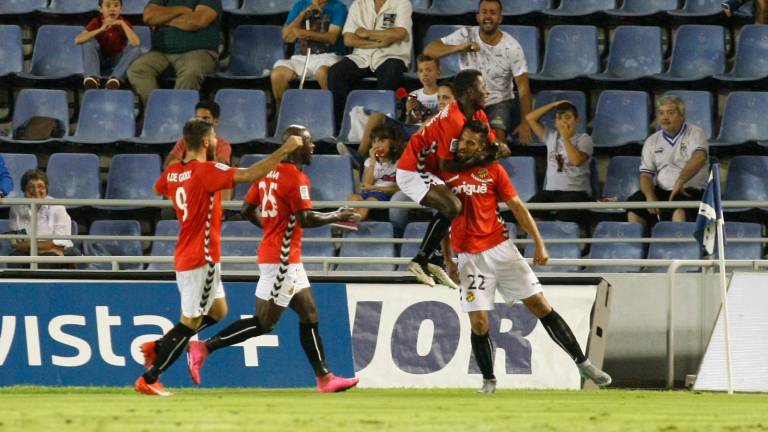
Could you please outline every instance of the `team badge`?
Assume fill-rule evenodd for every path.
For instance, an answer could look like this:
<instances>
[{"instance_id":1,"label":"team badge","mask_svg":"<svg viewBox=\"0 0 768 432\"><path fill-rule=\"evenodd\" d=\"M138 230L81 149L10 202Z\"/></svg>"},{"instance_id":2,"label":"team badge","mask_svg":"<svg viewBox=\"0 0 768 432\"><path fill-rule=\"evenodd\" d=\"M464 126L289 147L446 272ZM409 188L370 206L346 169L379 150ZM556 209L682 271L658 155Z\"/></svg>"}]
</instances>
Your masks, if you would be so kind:
<instances>
[{"instance_id":1,"label":"team badge","mask_svg":"<svg viewBox=\"0 0 768 432\"><path fill-rule=\"evenodd\" d=\"M485 183L493 181L491 177L490 179L490 174L487 168L481 167L473 173L472 172L471 177L475 180L479 182Z\"/></svg>"},{"instance_id":2,"label":"team badge","mask_svg":"<svg viewBox=\"0 0 768 432\"><path fill-rule=\"evenodd\" d=\"M292 296L294 293L294 286L290 286L287 291L289 296Z\"/></svg>"},{"instance_id":3,"label":"team badge","mask_svg":"<svg viewBox=\"0 0 768 432\"><path fill-rule=\"evenodd\" d=\"M303 185L298 189L300 189L300 193L301 199L305 200L309 200L310 198L309 190L308 186L304 185Z\"/></svg>"},{"instance_id":4,"label":"team badge","mask_svg":"<svg viewBox=\"0 0 768 432\"><path fill-rule=\"evenodd\" d=\"M470 292L467 293L466 298L467 302L473 302L475 298L475 297L474 293L470 291Z\"/></svg>"}]
</instances>

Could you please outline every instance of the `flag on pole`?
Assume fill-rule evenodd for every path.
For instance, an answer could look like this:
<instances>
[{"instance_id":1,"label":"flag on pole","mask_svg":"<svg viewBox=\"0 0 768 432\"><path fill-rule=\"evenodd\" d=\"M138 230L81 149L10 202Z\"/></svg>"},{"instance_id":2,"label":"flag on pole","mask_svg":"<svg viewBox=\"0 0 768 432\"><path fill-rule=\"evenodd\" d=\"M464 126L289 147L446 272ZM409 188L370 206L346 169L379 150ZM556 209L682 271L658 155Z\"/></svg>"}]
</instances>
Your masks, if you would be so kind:
<instances>
[{"instance_id":1,"label":"flag on pole","mask_svg":"<svg viewBox=\"0 0 768 432\"><path fill-rule=\"evenodd\" d=\"M723 220L723 213L721 203L719 171L719 164L715 162L712 166L706 190L701 201L695 227L694 235L707 255L712 255L716 249L717 220Z\"/></svg>"}]
</instances>

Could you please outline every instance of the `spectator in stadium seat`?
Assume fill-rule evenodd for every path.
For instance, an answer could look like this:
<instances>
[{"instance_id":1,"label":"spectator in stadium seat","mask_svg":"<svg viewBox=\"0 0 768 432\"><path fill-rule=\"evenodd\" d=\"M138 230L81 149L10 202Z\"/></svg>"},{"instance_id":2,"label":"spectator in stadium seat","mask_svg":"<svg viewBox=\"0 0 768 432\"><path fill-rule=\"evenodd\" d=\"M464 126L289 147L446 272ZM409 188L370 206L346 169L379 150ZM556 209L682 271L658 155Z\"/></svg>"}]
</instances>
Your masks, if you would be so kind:
<instances>
[{"instance_id":1,"label":"spectator in stadium seat","mask_svg":"<svg viewBox=\"0 0 768 432\"><path fill-rule=\"evenodd\" d=\"M30 234L32 221L36 219L38 235L71 235L72 221L63 205L39 205L36 217L33 217L30 205L17 205L11 207L9 218L9 228L13 231L24 230ZM48 177L43 171L36 169L26 171L21 180L21 187L26 198L51 199L48 193ZM39 240L37 245L39 256L53 256L76 255L72 240ZM11 255L26 256L30 255L30 240L14 240ZM68 266L58 266L59 268Z\"/></svg>"},{"instance_id":2,"label":"spectator in stadium seat","mask_svg":"<svg viewBox=\"0 0 768 432\"><path fill-rule=\"evenodd\" d=\"M140 39L133 29L130 23L121 15L122 9L122 0L99 0L99 8L101 15L92 19L86 26L84 31L75 38L75 43L82 46L84 73L84 80L83 84L86 89L92 89L101 87L101 76L109 76L104 88L111 89L119 89L126 78L127 69L141 54Z\"/></svg>"},{"instance_id":3,"label":"spectator in stadium seat","mask_svg":"<svg viewBox=\"0 0 768 432\"><path fill-rule=\"evenodd\" d=\"M143 12L143 22L152 28L152 51L143 55L132 64L128 70L128 77L145 107L150 93L158 87L157 79L171 66L175 72L175 88L199 90L206 75L214 71L217 63L219 42L221 33L222 7L221 0L150 0Z\"/></svg>"},{"instance_id":4,"label":"spectator in stadium seat","mask_svg":"<svg viewBox=\"0 0 768 432\"><path fill-rule=\"evenodd\" d=\"M340 37L347 15L347 7L338 0L297 0L290 11L282 31L283 40L288 43L294 43L294 55L288 60L277 60L270 75L272 86L272 91L276 101L275 107L279 107L284 93L287 89L290 82L300 78L307 59L307 50L311 48L307 70L307 78L315 78L322 89L328 89L328 71L331 66L341 60L345 50L343 41ZM309 29L305 28L309 21Z\"/></svg>"},{"instance_id":5,"label":"spectator in stadium seat","mask_svg":"<svg viewBox=\"0 0 768 432\"><path fill-rule=\"evenodd\" d=\"M5 164L4 158L0 154L0 202L2 202L3 197L7 196L13 189L13 180L8 171Z\"/></svg>"},{"instance_id":6,"label":"spectator in stadium seat","mask_svg":"<svg viewBox=\"0 0 768 432\"><path fill-rule=\"evenodd\" d=\"M583 202L592 200L590 160L593 152L593 141L587 133L577 133L579 114L575 105L569 101L561 100L545 105L526 115L525 119L538 139L546 144L547 152L546 180L544 189L533 196L527 201L544 203L559 202ZM563 210L556 212L554 219L584 223L586 214L583 210ZM555 130L549 128L540 123L539 119L548 112L555 109ZM530 211L537 219L548 219L551 211Z\"/></svg>"},{"instance_id":7,"label":"spectator in stadium seat","mask_svg":"<svg viewBox=\"0 0 768 432\"><path fill-rule=\"evenodd\" d=\"M676 96L667 95L660 98L656 105L657 124L662 128L647 138L643 146L640 170L640 190L626 199L629 201L700 201L708 180L708 156L709 144L703 129L685 122L686 107L684 101ZM628 210L628 221L646 225L652 225L661 220L670 219L670 209L649 208ZM678 208L671 212L671 220L676 221L694 220L697 210Z\"/></svg>"},{"instance_id":8,"label":"spectator in stadium seat","mask_svg":"<svg viewBox=\"0 0 768 432\"><path fill-rule=\"evenodd\" d=\"M375 76L377 80L377 88L381 90L395 90L402 86L403 75L409 66L412 46L412 8L410 0L356 0L351 6L343 30L344 44L354 51L332 66L329 71L328 85L334 96L334 105L337 118L342 114L346 98L353 85L366 77Z\"/></svg>"},{"instance_id":9,"label":"spectator in stadium seat","mask_svg":"<svg viewBox=\"0 0 768 432\"><path fill-rule=\"evenodd\" d=\"M210 101L201 101L195 107L195 117L210 122L215 127L219 125L220 121L220 107L216 102ZM231 144L217 134L217 144L216 148L215 161L231 166L231 152L232 154ZM184 137L181 137L166 158L164 164L164 168L167 168L170 164L178 162L182 160L186 157L187 147ZM223 189L221 193L222 200L227 200L231 199L232 193L232 189Z\"/></svg>"},{"instance_id":10,"label":"spectator in stadium seat","mask_svg":"<svg viewBox=\"0 0 768 432\"><path fill-rule=\"evenodd\" d=\"M499 141L506 144L508 131L517 136L518 143L529 144L531 136L530 126L523 120L531 110L532 102L526 61L522 47L511 35L498 29L503 21L501 0L481 0L475 17L479 26L464 26L447 36L429 43L424 50L425 54L438 58L458 53L460 70L471 69L481 70L490 95L485 106L486 113ZM515 87L519 96L515 98Z\"/></svg>"},{"instance_id":11,"label":"spectator in stadium seat","mask_svg":"<svg viewBox=\"0 0 768 432\"><path fill-rule=\"evenodd\" d=\"M754 15L756 24L768 24L768 0L726 0L722 2L725 15L729 17L733 16L734 12L742 8Z\"/></svg>"}]
</instances>

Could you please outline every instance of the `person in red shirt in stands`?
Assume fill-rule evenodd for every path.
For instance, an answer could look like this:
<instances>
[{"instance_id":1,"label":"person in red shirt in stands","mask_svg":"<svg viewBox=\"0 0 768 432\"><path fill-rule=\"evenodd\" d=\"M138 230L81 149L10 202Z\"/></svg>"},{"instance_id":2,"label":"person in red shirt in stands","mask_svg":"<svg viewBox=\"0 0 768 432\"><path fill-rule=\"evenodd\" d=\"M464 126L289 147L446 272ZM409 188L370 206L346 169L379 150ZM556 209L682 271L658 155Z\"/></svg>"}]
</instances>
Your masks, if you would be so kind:
<instances>
[{"instance_id":1,"label":"person in red shirt in stands","mask_svg":"<svg viewBox=\"0 0 768 432\"><path fill-rule=\"evenodd\" d=\"M611 377L593 365L583 353L569 326L547 301L540 282L509 237L506 226L499 215L498 202L506 203L518 223L529 235L535 243L534 263L543 265L550 259L544 242L531 215L519 197L507 173L500 163L494 161L457 172L443 171L440 176L462 204L462 211L452 220L450 246L458 255L458 269L453 262L449 247L444 251L446 264L452 277L460 283L460 299L463 310L470 315L472 349L483 376L483 385L478 392L495 393L496 381L493 371L493 358L494 350L488 327L488 311L495 309L495 294L497 290L507 304L520 300L538 318L552 339L568 353L577 365L582 376L591 379L601 387L611 384ZM456 145L456 159L465 160L481 156L486 152L489 129L486 123L474 120L467 122Z\"/></svg>"},{"instance_id":2,"label":"person in red shirt in stands","mask_svg":"<svg viewBox=\"0 0 768 432\"><path fill-rule=\"evenodd\" d=\"M359 215L350 209L344 208L334 212L322 213L311 210L310 180L302 171L302 166L310 164L314 146L309 131L302 126L293 125L287 128L283 137L300 135L304 145L288 157L263 179L253 184L247 193L241 212L244 218L264 228L263 240L258 249L258 263L260 275L256 289L256 315L236 321L206 341L193 341L189 346L189 370L194 382L200 383L200 370L209 354L216 350L243 342L248 339L270 332L288 306L298 314L300 342L316 376L317 390L322 393L338 392L346 390L357 385L359 379L338 377L329 371L326 365L322 340L318 328L318 312L306 273L301 262L301 241L303 229L344 221L349 222L359 220Z\"/></svg>"},{"instance_id":3,"label":"person in red shirt in stands","mask_svg":"<svg viewBox=\"0 0 768 432\"><path fill-rule=\"evenodd\" d=\"M140 39L133 29L130 23L121 16L122 8L122 0L99 0L100 16L94 18L86 25L85 30L75 38L75 43L82 46L84 74L83 86L87 89L101 88L101 77L108 77L104 88L111 89L119 89L126 78L127 70L131 63L141 55Z\"/></svg>"},{"instance_id":4,"label":"person in red shirt in stands","mask_svg":"<svg viewBox=\"0 0 768 432\"><path fill-rule=\"evenodd\" d=\"M231 168L227 165L213 161L217 143L212 125L207 121L195 118L186 123L183 132L188 149L184 160L168 166L154 185L156 193L172 200L180 226L180 230L174 256L174 266L178 288L181 296L182 315L179 322L159 340L145 343L141 347L147 369L135 382L136 391L147 395L170 396L159 381L160 376L184 351L189 340L196 333L222 319L228 313L220 271L222 209L220 193L221 189L232 189L236 183L252 182L263 177L278 165L284 156L290 153L303 143L299 137L289 137L281 147L268 157L246 169Z\"/></svg>"}]
</instances>

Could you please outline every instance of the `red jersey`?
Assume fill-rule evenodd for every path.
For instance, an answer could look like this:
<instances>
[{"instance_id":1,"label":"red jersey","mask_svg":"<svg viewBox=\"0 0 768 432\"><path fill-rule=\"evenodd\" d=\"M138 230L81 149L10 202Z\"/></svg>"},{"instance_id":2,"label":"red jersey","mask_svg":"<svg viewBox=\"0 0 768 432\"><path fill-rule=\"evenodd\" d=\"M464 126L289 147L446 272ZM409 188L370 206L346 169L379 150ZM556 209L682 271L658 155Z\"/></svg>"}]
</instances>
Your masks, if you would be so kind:
<instances>
[{"instance_id":1,"label":"red jersey","mask_svg":"<svg viewBox=\"0 0 768 432\"><path fill-rule=\"evenodd\" d=\"M313 208L310 196L310 182L308 177L294 164L287 162L281 162L275 170L269 172L267 176L254 183L250 188L245 198L246 201L260 208L261 221L264 231L263 239L258 249L258 264L276 264L281 262L282 242L290 240L288 262L292 264L299 263L301 259L301 240L303 233L303 229L296 220L296 213L302 210Z\"/></svg>"},{"instance_id":2,"label":"red jersey","mask_svg":"<svg viewBox=\"0 0 768 432\"><path fill-rule=\"evenodd\" d=\"M155 189L173 202L180 225L180 230L175 252L174 267L178 272L197 268L208 262L219 262L221 254L221 229L222 211L219 190L234 188L233 179L236 169L220 163L193 160L187 163L178 162L167 167L155 184Z\"/></svg>"},{"instance_id":3,"label":"red jersey","mask_svg":"<svg viewBox=\"0 0 768 432\"><path fill-rule=\"evenodd\" d=\"M461 202L463 207L462 211L453 221L451 227L451 245L455 252L479 253L492 248L508 238L506 226L498 213L498 202L506 202L518 195L506 171L497 161L488 165L471 168L458 173L450 172L443 172L441 177Z\"/></svg>"},{"instance_id":4,"label":"red jersey","mask_svg":"<svg viewBox=\"0 0 768 432\"><path fill-rule=\"evenodd\" d=\"M115 25L110 27L105 31L95 37L100 47L102 57L111 58L120 54L127 45L128 41L127 36L120 25ZM103 23L102 17L99 16L94 18L86 25L85 30L92 31L101 27ZM131 28L133 27L129 22L122 17L117 18L124 21Z\"/></svg>"},{"instance_id":5,"label":"red jersey","mask_svg":"<svg viewBox=\"0 0 768 432\"><path fill-rule=\"evenodd\" d=\"M227 164L231 164L231 144L217 134L216 137L217 139L216 154L215 153L216 161ZM171 151L170 154L181 160L185 158L187 149L186 142L182 136L177 142Z\"/></svg>"},{"instance_id":6,"label":"red jersey","mask_svg":"<svg viewBox=\"0 0 768 432\"><path fill-rule=\"evenodd\" d=\"M401 170L439 173L438 157L442 159L453 159L456 145L460 137L463 128L467 121L466 117L459 107L458 102L454 101L450 105L430 119L419 132L412 135L407 146L397 164L397 168ZM497 139L490 126L484 110L477 110L472 119L483 121L489 128L488 140L492 142Z\"/></svg>"}]
</instances>

